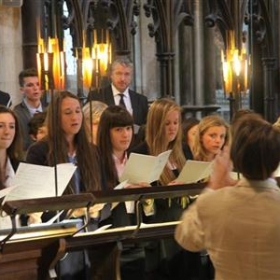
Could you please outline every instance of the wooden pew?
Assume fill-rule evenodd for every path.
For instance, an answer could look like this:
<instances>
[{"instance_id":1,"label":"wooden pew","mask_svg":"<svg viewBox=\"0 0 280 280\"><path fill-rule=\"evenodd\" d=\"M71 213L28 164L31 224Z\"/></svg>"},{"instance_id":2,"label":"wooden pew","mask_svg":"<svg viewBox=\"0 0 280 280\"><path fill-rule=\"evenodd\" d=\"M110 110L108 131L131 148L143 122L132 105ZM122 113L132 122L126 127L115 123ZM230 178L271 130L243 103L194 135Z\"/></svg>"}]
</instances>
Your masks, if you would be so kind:
<instances>
[{"instance_id":1,"label":"wooden pew","mask_svg":"<svg viewBox=\"0 0 280 280\"><path fill-rule=\"evenodd\" d=\"M120 257L122 249L125 244L140 242L155 239L173 238L175 228L179 221L169 222L170 223L151 224L143 225L141 222L140 210L138 208L138 223L134 226L120 228L108 229L102 231L78 233L72 237L66 239L66 251L77 251L87 249L90 255L92 263L92 279L121 279L120 272ZM125 189L94 193L94 203L105 203L129 201L134 200L140 209L141 203L147 199L168 198L180 197L188 195L194 196L199 194L205 186L205 183L198 183L196 184L156 187L129 189Z\"/></svg>"},{"instance_id":2,"label":"wooden pew","mask_svg":"<svg viewBox=\"0 0 280 280\"><path fill-rule=\"evenodd\" d=\"M64 196L60 197L7 202L2 208L6 212L10 215L13 221L16 215L49 210L55 211L62 209L70 209L84 207L88 208L93 205L99 203L107 203L129 201L133 200L136 201L138 212L137 225L132 227L109 229L103 231L89 232L78 232L76 227L63 228L59 223L41 230L39 228L30 230L30 226L25 234L22 230L13 227L4 237L4 241L0 238L0 280L48 279L55 278L54 267L62 256L68 252L88 249L91 259L98 266L92 265L92 271L93 279L98 279L98 275L102 275L102 279L120 279L120 256L123 245L130 243L140 242L157 238L168 238L173 237L175 228L178 221L169 223L141 226L141 218L140 213L141 203L147 199L168 198L180 197L188 195L196 195L200 193L205 186L205 183L194 184L133 189L127 189L99 192L93 194L85 194Z\"/></svg>"},{"instance_id":3,"label":"wooden pew","mask_svg":"<svg viewBox=\"0 0 280 280\"><path fill-rule=\"evenodd\" d=\"M17 228L15 221L16 215L32 213L33 212L43 212L47 210L54 211L77 208L84 207L88 208L93 202L93 196L90 194L82 194L78 195L73 195L49 198L25 200L13 201L6 202L1 208L11 217L12 227L11 229L0 231L0 280L37 280L50 279L52 274L55 278L54 268L57 262L66 252L66 245L65 238L71 236L77 232L76 221L70 221L66 223L62 221L48 226L43 225L39 225L35 227L25 227Z\"/></svg>"}]
</instances>

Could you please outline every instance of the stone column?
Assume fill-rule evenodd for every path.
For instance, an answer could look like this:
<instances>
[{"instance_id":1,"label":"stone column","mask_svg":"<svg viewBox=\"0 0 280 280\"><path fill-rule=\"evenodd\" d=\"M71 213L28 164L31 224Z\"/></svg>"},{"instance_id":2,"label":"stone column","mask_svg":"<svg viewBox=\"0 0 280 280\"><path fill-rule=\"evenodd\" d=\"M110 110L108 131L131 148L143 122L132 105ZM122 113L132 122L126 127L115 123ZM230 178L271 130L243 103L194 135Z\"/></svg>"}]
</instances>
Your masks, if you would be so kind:
<instances>
[{"instance_id":1,"label":"stone column","mask_svg":"<svg viewBox=\"0 0 280 280\"><path fill-rule=\"evenodd\" d=\"M23 28L22 37L23 42L22 43L23 65L23 69L30 68L36 68L37 66L36 58L37 48L37 31L36 20L39 20L39 16L41 4L43 4L43 1L35 0L25 0L22 9L22 24Z\"/></svg>"},{"instance_id":2,"label":"stone column","mask_svg":"<svg viewBox=\"0 0 280 280\"><path fill-rule=\"evenodd\" d=\"M138 29L136 34L133 38L133 44L134 52L133 50L134 58L134 89L138 92L146 96L151 102L160 96L159 92L160 92L159 88L160 84L159 79L159 66L155 56L156 48L155 42L153 38L149 36L147 27L149 23L151 23L152 19L145 16L144 13L140 13L138 20Z\"/></svg>"},{"instance_id":3,"label":"stone column","mask_svg":"<svg viewBox=\"0 0 280 280\"><path fill-rule=\"evenodd\" d=\"M21 95L19 92L18 79L18 75L22 68L22 56L21 15L21 8L15 8L0 6L0 35L1 33L0 42L0 58L1 62L0 73L0 90L10 93L12 100L13 106L21 100Z\"/></svg>"},{"instance_id":4,"label":"stone column","mask_svg":"<svg viewBox=\"0 0 280 280\"><path fill-rule=\"evenodd\" d=\"M275 122L277 118L277 109L275 97L274 78L274 71L276 60L275 58L271 57L267 58L262 59L264 71L264 113L265 119L269 121L270 122Z\"/></svg>"},{"instance_id":5,"label":"stone column","mask_svg":"<svg viewBox=\"0 0 280 280\"><path fill-rule=\"evenodd\" d=\"M204 30L203 11L203 5L202 1L198 0L194 0L193 2L194 6L194 26L193 31L194 37L194 55L195 69L194 67L195 80L194 85L195 83L195 105L204 105L204 41L203 39L204 35L203 28Z\"/></svg>"}]
</instances>

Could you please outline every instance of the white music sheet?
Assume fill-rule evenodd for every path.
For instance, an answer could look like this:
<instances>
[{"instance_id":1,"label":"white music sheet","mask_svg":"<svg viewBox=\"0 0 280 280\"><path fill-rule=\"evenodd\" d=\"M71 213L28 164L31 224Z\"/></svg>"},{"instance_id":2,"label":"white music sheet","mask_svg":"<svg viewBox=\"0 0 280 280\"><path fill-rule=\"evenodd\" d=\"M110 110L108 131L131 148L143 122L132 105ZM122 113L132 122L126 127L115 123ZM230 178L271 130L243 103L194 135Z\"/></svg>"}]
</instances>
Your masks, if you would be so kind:
<instances>
[{"instance_id":1,"label":"white music sheet","mask_svg":"<svg viewBox=\"0 0 280 280\"><path fill-rule=\"evenodd\" d=\"M52 197L56 196L55 167L44 166L24 163L20 163L16 174L11 183L14 188L7 188L11 189L6 195L3 203L7 201L37 198ZM61 196L74 173L77 167L71 163L57 164L57 195Z\"/></svg>"},{"instance_id":2,"label":"white music sheet","mask_svg":"<svg viewBox=\"0 0 280 280\"><path fill-rule=\"evenodd\" d=\"M157 156L145 155L141 154L131 153L129 158L127 162L123 173L119 179L122 182L128 179L128 183L134 184L141 183L150 183L158 180L168 160L171 150L162 153Z\"/></svg>"}]
</instances>

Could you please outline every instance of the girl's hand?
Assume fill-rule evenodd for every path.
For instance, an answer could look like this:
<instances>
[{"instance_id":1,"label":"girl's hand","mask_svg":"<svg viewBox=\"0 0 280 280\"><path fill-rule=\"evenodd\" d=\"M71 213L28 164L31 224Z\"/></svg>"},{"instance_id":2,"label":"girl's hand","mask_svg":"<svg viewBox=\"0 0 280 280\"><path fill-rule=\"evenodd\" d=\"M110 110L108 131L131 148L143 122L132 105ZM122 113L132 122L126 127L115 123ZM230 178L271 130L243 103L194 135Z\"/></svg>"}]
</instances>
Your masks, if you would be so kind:
<instances>
[{"instance_id":1,"label":"girl's hand","mask_svg":"<svg viewBox=\"0 0 280 280\"><path fill-rule=\"evenodd\" d=\"M150 187L152 186L148 183L144 182L140 182L136 184L128 184L124 187L129 189L134 188L141 188L146 187Z\"/></svg>"},{"instance_id":2,"label":"girl's hand","mask_svg":"<svg viewBox=\"0 0 280 280\"><path fill-rule=\"evenodd\" d=\"M105 204L98 204L91 206L89 209L89 213L90 217L95 218L97 218L99 215L99 210L100 212L103 208ZM71 213L71 217L76 218L83 217L81 216L86 216L87 212L87 208L77 208Z\"/></svg>"},{"instance_id":3,"label":"girl's hand","mask_svg":"<svg viewBox=\"0 0 280 280\"><path fill-rule=\"evenodd\" d=\"M186 183L177 181L173 180L175 181L170 181L172 182L168 183L168 186L177 185L183 185Z\"/></svg>"},{"instance_id":4,"label":"girl's hand","mask_svg":"<svg viewBox=\"0 0 280 280\"><path fill-rule=\"evenodd\" d=\"M89 208L89 214L91 218L98 218L100 213L99 213L103 208L105 206L104 202L103 204L96 204Z\"/></svg>"},{"instance_id":5,"label":"girl's hand","mask_svg":"<svg viewBox=\"0 0 280 280\"><path fill-rule=\"evenodd\" d=\"M38 224L42 223L41 217L43 213L44 212L37 212L29 214L28 221L28 225L33 224Z\"/></svg>"},{"instance_id":6,"label":"girl's hand","mask_svg":"<svg viewBox=\"0 0 280 280\"><path fill-rule=\"evenodd\" d=\"M69 211L72 211L71 215L70 217L74 218L78 218L84 216L85 216L86 212L86 208L78 208L74 210L73 211L71 210Z\"/></svg>"}]
</instances>

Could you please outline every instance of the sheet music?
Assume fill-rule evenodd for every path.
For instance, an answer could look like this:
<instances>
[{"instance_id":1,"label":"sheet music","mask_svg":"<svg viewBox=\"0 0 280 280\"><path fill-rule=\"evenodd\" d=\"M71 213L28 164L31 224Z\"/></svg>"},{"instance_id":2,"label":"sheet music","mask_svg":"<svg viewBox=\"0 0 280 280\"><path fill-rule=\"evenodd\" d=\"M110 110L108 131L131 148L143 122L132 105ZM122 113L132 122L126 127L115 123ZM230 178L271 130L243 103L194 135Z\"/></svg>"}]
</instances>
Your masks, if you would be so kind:
<instances>
[{"instance_id":1,"label":"sheet music","mask_svg":"<svg viewBox=\"0 0 280 280\"><path fill-rule=\"evenodd\" d=\"M119 179L121 182L127 179L129 183L136 184L141 182L144 183L150 183L158 180L168 160L171 150L162 153L157 156L145 155L141 154L131 153L129 158L127 162L123 173Z\"/></svg>"},{"instance_id":2,"label":"sheet music","mask_svg":"<svg viewBox=\"0 0 280 280\"><path fill-rule=\"evenodd\" d=\"M0 198L4 197L5 196L15 188L16 186L12 187L9 187L5 188L2 190L0 190Z\"/></svg>"},{"instance_id":3,"label":"sheet music","mask_svg":"<svg viewBox=\"0 0 280 280\"><path fill-rule=\"evenodd\" d=\"M11 185L16 187L11 190L6 196L3 202L7 201L16 200L38 198L51 197L55 196L55 171L54 167L53 167L23 163L20 164L13 180L11 181ZM57 164L57 178L58 196L61 196L74 173L77 167L71 163Z\"/></svg>"},{"instance_id":4,"label":"sheet music","mask_svg":"<svg viewBox=\"0 0 280 280\"><path fill-rule=\"evenodd\" d=\"M63 210L59 212L53 217L46 222L42 223L34 223L29 225L29 226L34 227L39 226L37 225L42 225L47 226L53 224L55 222L57 222L58 218L61 216L64 211L65 210ZM64 219L63 221L65 221Z\"/></svg>"},{"instance_id":5,"label":"sheet music","mask_svg":"<svg viewBox=\"0 0 280 280\"><path fill-rule=\"evenodd\" d=\"M75 235L75 236L86 235L95 235L107 233L118 232L135 230L137 229L137 225L127 226L114 228L110 228L111 225L107 225L94 231L86 232L81 232ZM147 224L145 223L141 223L140 228L140 229L151 228L163 227L168 226L177 225L182 222L180 221L170 221L172 222L156 223Z\"/></svg>"},{"instance_id":6,"label":"sheet music","mask_svg":"<svg viewBox=\"0 0 280 280\"><path fill-rule=\"evenodd\" d=\"M44 236L49 236L47 237L56 236L66 236L71 235L77 231L80 220L76 219L73 219L69 220L64 220L58 223L55 223L50 225L42 223L40 224L35 224L32 226L28 226L20 227L17 229L17 233L14 234L11 238L9 242L15 240L20 240L37 239ZM10 228L8 229L0 230L0 242L10 233L11 229Z\"/></svg>"},{"instance_id":7,"label":"sheet music","mask_svg":"<svg viewBox=\"0 0 280 280\"><path fill-rule=\"evenodd\" d=\"M109 225L105 225L93 231L96 233L102 232L106 230L112 226L112 224L107 224Z\"/></svg>"},{"instance_id":8,"label":"sheet music","mask_svg":"<svg viewBox=\"0 0 280 280\"><path fill-rule=\"evenodd\" d=\"M277 168L273 174L273 177L280 177L280 163Z\"/></svg>"},{"instance_id":9,"label":"sheet music","mask_svg":"<svg viewBox=\"0 0 280 280\"><path fill-rule=\"evenodd\" d=\"M205 162L201 161L187 160L182 170L176 180L177 182L190 183L195 183L210 176L210 175L212 171L212 162Z\"/></svg>"},{"instance_id":10,"label":"sheet music","mask_svg":"<svg viewBox=\"0 0 280 280\"><path fill-rule=\"evenodd\" d=\"M124 189L126 184L128 183L128 180L126 180L122 182L115 187L114 190L117 190Z\"/></svg>"},{"instance_id":11,"label":"sheet music","mask_svg":"<svg viewBox=\"0 0 280 280\"><path fill-rule=\"evenodd\" d=\"M230 177L235 180L239 180L239 179L243 178L242 174L237 172L232 172L234 171L230 172Z\"/></svg>"}]
</instances>

